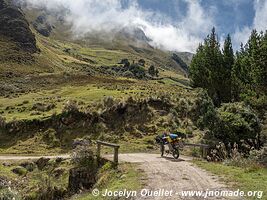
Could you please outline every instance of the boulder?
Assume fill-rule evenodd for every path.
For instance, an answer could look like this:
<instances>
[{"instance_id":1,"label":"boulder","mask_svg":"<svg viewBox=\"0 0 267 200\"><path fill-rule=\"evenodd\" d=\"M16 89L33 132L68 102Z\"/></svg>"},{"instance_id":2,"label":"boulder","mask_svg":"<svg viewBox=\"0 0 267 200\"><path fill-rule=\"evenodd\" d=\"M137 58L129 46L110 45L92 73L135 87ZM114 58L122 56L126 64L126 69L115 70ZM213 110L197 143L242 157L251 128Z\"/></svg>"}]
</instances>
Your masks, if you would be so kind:
<instances>
[{"instance_id":1,"label":"boulder","mask_svg":"<svg viewBox=\"0 0 267 200\"><path fill-rule=\"evenodd\" d=\"M23 167L19 166L12 169L13 174L14 173L21 176L26 174L27 172L27 170Z\"/></svg>"},{"instance_id":2,"label":"boulder","mask_svg":"<svg viewBox=\"0 0 267 200\"><path fill-rule=\"evenodd\" d=\"M10 167L11 165L12 164L8 162L4 162L2 165L5 167Z\"/></svg>"},{"instance_id":3,"label":"boulder","mask_svg":"<svg viewBox=\"0 0 267 200\"><path fill-rule=\"evenodd\" d=\"M10 181L7 181L9 180L5 177L1 177L0 175L0 189L2 189L6 187L10 186Z\"/></svg>"},{"instance_id":4,"label":"boulder","mask_svg":"<svg viewBox=\"0 0 267 200\"><path fill-rule=\"evenodd\" d=\"M46 167L47 166L50 160L49 158L45 158L43 157L41 158L36 161L36 164L39 170L43 170L45 166Z\"/></svg>"},{"instance_id":5,"label":"boulder","mask_svg":"<svg viewBox=\"0 0 267 200\"><path fill-rule=\"evenodd\" d=\"M57 162L55 163L60 163L65 160L63 159L65 158L60 157L57 157L55 161Z\"/></svg>"},{"instance_id":6,"label":"boulder","mask_svg":"<svg viewBox=\"0 0 267 200\"><path fill-rule=\"evenodd\" d=\"M69 175L69 187L68 185L69 191L76 193L81 190L86 189L90 189L96 182L96 173L94 170L90 170L87 168L74 168L70 170Z\"/></svg>"},{"instance_id":7,"label":"boulder","mask_svg":"<svg viewBox=\"0 0 267 200\"><path fill-rule=\"evenodd\" d=\"M31 172L35 169L36 165L34 162L26 161L22 163L21 162L20 166L25 168L27 171Z\"/></svg>"},{"instance_id":8,"label":"boulder","mask_svg":"<svg viewBox=\"0 0 267 200\"><path fill-rule=\"evenodd\" d=\"M63 175L66 170L65 168L59 167L57 168L53 171L54 176L57 178Z\"/></svg>"},{"instance_id":9,"label":"boulder","mask_svg":"<svg viewBox=\"0 0 267 200\"><path fill-rule=\"evenodd\" d=\"M53 29L53 27L48 21L46 16L45 15L41 15L39 16L38 16L36 20L33 22L33 26L37 32L46 37L49 37Z\"/></svg>"}]
</instances>

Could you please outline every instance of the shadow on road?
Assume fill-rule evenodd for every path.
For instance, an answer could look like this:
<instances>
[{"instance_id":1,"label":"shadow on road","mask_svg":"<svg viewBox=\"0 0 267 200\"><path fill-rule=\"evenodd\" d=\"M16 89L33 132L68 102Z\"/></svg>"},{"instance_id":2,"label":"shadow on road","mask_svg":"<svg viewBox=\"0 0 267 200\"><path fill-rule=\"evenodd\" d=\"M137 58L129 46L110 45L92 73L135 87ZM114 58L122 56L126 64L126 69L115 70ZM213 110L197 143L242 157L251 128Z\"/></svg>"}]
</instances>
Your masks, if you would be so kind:
<instances>
[{"instance_id":1,"label":"shadow on road","mask_svg":"<svg viewBox=\"0 0 267 200\"><path fill-rule=\"evenodd\" d=\"M163 156L162 158L163 158L169 161L174 162L182 162L186 160L180 158L176 159L172 157Z\"/></svg>"}]
</instances>

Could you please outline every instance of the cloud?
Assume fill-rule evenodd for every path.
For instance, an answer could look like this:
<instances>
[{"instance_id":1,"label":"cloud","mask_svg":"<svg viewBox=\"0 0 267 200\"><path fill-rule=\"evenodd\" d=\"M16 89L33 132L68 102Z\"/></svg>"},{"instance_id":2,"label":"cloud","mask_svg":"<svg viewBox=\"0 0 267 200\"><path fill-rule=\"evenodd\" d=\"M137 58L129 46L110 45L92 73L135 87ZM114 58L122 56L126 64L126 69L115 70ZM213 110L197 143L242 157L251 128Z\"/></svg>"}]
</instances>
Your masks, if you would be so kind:
<instances>
[{"instance_id":1,"label":"cloud","mask_svg":"<svg viewBox=\"0 0 267 200\"><path fill-rule=\"evenodd\" d=\"M265 31L267 27L267 0L256 0L255 4L254 8L255 7L256 14L255 15L253 27L254 28L260 31Z\"/></svg>"},{"instance_id":2,"label":"cloud","mask_svg":"<svg viewBox=\"0 0 267 200\"><path fill-rule=\"evenodd\" d=\"M145 33L152 39L152 43L156 46L160 48L171 50L184 51L195 52L196 48L203 40L206 35L211 29L215 23L210 15L209 11L205 12L201 6L197 1L191 1L187 0L188 8L186 16L180 20L177 24L158 25L147 23L144 27Z\"/></svg>"},{"instance_id":3,"label":"cloud","mask_svg":"<svg viewBox=\"0 0 267 200\"><path fill-rule=\"evenodd\" d=\"M114 31L124 27L132 26L141 28L151 40L151 44L161 49L176 51L185 51L194 52L196 48L210 30L215 24L212 15L212 10L204 10L198 0L176 0L185 2L188 8L185 16L181 16L176 23L172 22L163 15L159 13L155 13L150 10L143 10L138 4L136 0L127 1L127 6L121 4L123 0L105 0L101 1L97 0L35 0L20 0L23 1L27 1L28 5L36 8L45 7L49 10L53 11L65 9L69 11L65 20L72 25L72 31L75 36L82 37L89 33L97 31L103 31L109 33L114 33Z\"/></svg>"},{"instance_id":4,"label":"cloud","mask_svg":"<svg viewBox=\"0 0 267 200\"><path fill-rule=\"evenodd\" d=\"M239 28L237 28L233 36L233 42L236 49L240 46L241 43L245 44L249 38L250 35L252 30L255 29L260 32L261 31L265 31L267 27L267 11L266 13L267 7L267 0L255 0L254 5L255 14L253 22L254 23L250 26L246 26L241 29Z\"/></svg>"}]
</instances>

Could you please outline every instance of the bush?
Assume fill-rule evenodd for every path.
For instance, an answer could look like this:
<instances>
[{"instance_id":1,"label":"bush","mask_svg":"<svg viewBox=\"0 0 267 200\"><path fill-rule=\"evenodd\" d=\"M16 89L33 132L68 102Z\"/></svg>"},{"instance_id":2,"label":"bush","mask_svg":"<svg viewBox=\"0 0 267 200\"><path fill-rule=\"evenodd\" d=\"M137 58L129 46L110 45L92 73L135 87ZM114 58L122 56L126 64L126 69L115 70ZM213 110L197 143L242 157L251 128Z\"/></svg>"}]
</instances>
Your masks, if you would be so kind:
<instances>
[{"instance_id":1,"label":"bush","mask_svg":"<svg viewBox=\"0 0 267 200\"><path fill-rule=\"evenodd\" d=\"M56 107L55 104L51 103L50 104L42 103L37 103L33 105L32 110L34 110L42 112L47 112L55 108Z\"/></svg>"},{"instance_id":2,"label":"bush","mask_svg":"<svg viewBox=\"0 0 267 200\"><path fill-rule=\"evenodd\" d=\"M115 102L114 98L110 96L111 97L106 97L103 99L103 103L105 108L111 108L115 103Z\"/></svg>"},{"instance_id":3,"label":"bush","mask_svg":"<svg viewBox=\"0 0 267 200\"><path fill-rule=\"evenodd\" d=\"M79 167L85 167L91 170L96 170L97 168L97 162L96 157L94 151L90 148L92 147L88 145L84 145L82 146L78 146L74 151L71 156L71 158L72 162L76 164Z\"/></svg>"},{"instance_id":4,"label":"bush","mask_svg":"<svg viewBox=\"0 0 267 200\"><path fill-rule=\"evenodd\" d=\"M103 141L114 142L115 143L119 141L119 136L115 135L111 135L105 132L106 133L101 133L98 138L98 139Z\"/></svg>"},{"instance_id":5,"label":"bush","mask_svg":"<svg viewBox=\"0 0 267 200\"><path fill-rule=\"evenodd\" d=\"M145 71L144 67L141 66L137 64L132 64L129 69L134 75L134 77L139 78L137 79L141 79L144 78L146 74L145 75Z\"/></svg>"},{"instance_id":6,"label":"bush","mask_svg":"<svg viewBox=\"0 0 267 200\"><path fill-rule=\"evenodd\" d=\"M72 113L79 112L78 105L76 101L68 100L65 104L63 109L63 113Z\"/></svg>"},{"instance_id":7,"label":"bush","mask_svg":"<svg viewBox=\"0 0 267 200\"><path fill-rule=\"evenodd\" d=\"M20 176L22 176L26 174L27 174L27 170L23 167L19 166L17 168L16 166L13 170L12 168L12 172Z\"/></svg>"},{"instance_id":8,"label":"bush","mask_svg":"<svg viewBox=\"0 0 267 200\"><path fill-rule=\"evenodd\" d=\"M247 158L243 153L239 152L238 145L235 144L233 149L231 150L230 157L224 161L224 164L231 166L239 167L244 168L248 171L253 171L258 169L262 167L260 165L259 163L260 155L261 155L260 151L252 150L249 152L249 156Z\"/></svg>"},{"instance_id":9,"label":"bush","mask_svg":"<svg viewBox=\"0 0 267 200\"><path fill-rule=\"evenodd\" d=\"M183 98L181 98L178 102L178 104L176 108L177 113L178 113L180 118L184 118L187 117L189 110L189 105L187 100Z\"/></svg>"},{"instance_id":10,"label":"bush","mask_svg":"<svg viewBox=\"0 0 267 200\"><path fill-rule=\"evenodd\" d=\"M216 119L216 112L215 107L213 103L211 98L210 98L205 90L199 90L196 98L193 105L189 108L189 115L192 120L196 125L198 127L201 129L202 129L206 128L211 129L214 127L214 123ZM187 106L186 103L185 106Z\"/></svg>"},{"instance_id":11,"label":"bush","mask_svg":"<svg viewBox=\"0 0 267 200\"><path fill-rule=\"evenodd\" d=\"M13 190L9 187L10 188L0 189L0 199L3 200L13 200L13 199L17 200L21 199L20 195L18 194L19 193Z\"/></svg>"},{"instance_id":12,"label":"bush","mask_svg":"<svg viewBox=\"0 0 267 200\"><path fill-rule=\"evenodd\" d=\"M249 148L252 147L259 147L259 141L258 141L261 130L261 126L260 121L254 112L248 107L243 103L227 103L229 104L224 104L219 108L217 110L217 114L218 118L212 131L214 137L222 141L226 144L231 143L229 144L237 143L241 148L241 144L246 144ZM242 148L245 149L243 145Z\"/></svg>"},{"instance_id":13,"label":"bush","mask_svg":"<svg viewBox=\"0 0 267 200\"><path fill-rule=\"evenodd\" d=\"M128 71L126 71L121 75L128 78L134 78L134 74L130 71L126 70Z\"/></svg>"},{"instance_id":14,"label":"bush","mask_svg":"<svg viewBox=\"0 0 267 200\"><path fill-rule=\"evenodd\" d=\"M128 68L130 65L130 63L128 59L122 59L119 63L119 64L123 64L125 68Z\"/></svg>"},{"instance_id":15,"label":"bush","mask_svg":"<svg viewBox=\"0 0 267 200\"><path fill-rule=\"evenodd\" d=\"M0 129L5 127L6 123L5 120L6 119L1 116L0 117Z\"/></svg>"},{"instance_id":16,"label":"bush","mask_svg":"<svg viewBox=\"0 0 267 200\"><path fill-rule=\"evenodd\" d=\"M60 141L56 136L57 132L53 129L48 129L48 130L44 132L43 139L46 143L47 143L52 147L56 147L60 146Z\"/></svg>"}]
</instances>

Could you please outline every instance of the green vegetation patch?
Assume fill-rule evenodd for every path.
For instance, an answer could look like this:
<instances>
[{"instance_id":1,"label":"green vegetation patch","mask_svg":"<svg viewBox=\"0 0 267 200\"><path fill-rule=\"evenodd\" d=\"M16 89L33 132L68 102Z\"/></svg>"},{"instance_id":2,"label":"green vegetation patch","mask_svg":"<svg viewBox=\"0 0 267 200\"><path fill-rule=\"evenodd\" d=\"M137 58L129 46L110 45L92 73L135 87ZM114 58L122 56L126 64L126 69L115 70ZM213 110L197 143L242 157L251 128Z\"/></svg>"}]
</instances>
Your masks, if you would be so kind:
<instances>
[{"instance_id":1,"label":"green vegetation patch","mask_svg":"<svg viewBox=\"0 0 267 200\"><path fill-rule=\"evenodd\" d=\"M103 166L99 173L99 179L95 186L94 185L94 189L98 189L100 193L101 194L105 193L106 188L107 189L111 191L122 191L126 189L128 191L136 191L140 190L142 185L141 178L142 176L143 178L143 173L139 171L136 170L136 165L132 164L121 164L117 170L112 168L112 167L111 163L107 163L107 164ZM82 200L103 200L108 198L100 195L98 197L94 196L90 193L88 193L73 197L73 200L75 199Z\"/></svg>"},{"instance_id":2,"label":"green vegetation patch","mask_svg":"<svg viewBox=\"0 0 267 200\"><path fill-rule=\"evenodd\" d=\"M239 167L229 166L219 163L208 162L204 161L193 161L196 165L221 177L224 181L229 183L230 182L233 187L247 192L250 191L263 191L263 195L262 199L266 199L267 197L267 168L248 169ZM257 199L256 197L253 199Z\"/></svg>"}]
</instances>

